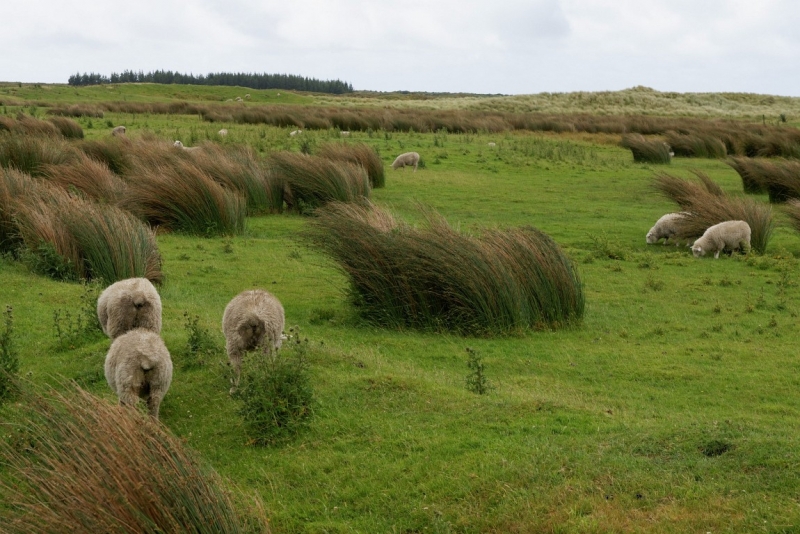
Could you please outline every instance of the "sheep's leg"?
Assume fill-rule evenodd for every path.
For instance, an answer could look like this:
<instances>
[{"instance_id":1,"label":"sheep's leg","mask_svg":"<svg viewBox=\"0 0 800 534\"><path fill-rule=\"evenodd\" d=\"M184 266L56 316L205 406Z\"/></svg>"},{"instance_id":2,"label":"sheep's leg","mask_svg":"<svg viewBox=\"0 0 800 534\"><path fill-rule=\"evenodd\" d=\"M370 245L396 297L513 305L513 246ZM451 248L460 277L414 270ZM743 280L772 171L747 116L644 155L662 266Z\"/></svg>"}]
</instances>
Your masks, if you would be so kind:
<instances>
[{"instance_id":1,"label":"sheep's leg","mask_svg":"<svg viewBox=\"0 0 800 534\"><path fill-rule=\"evenodd\" d=\"M229 354L229 361L233 368L234 374L233 382L233 386L230 390L230 393L233 393L239 385L241 370L241 360L242 356L241 351L237 350L232 350Z\"/></svg>"},{"instance_id":2,"label":"sheep's leg","mask_svg":"<svg viewBox=\"0 0 800 534\"><path fill-rule=\"evenodd\" d=\"M719 255L721 251L718 249L715 253L715 254L714 258L717 259L719 258Z\"/></svg>"},{"instance_id":3,"label":"sheep's leg","mask_svg":"<svg viewBox=\"0 0 800 534\"><path fill-rule=\"evenodd\" d=\"M119 395L119 405L124 406L135 407L138 400L138 395L136 391L130 388L124 388Z\"/></svg>"},{"instance_id":4,"label":"sheep's leg","mask_svg":"<svg viewBox=\"0 0 800 534\"><path fill-rule=\"evenodd\" d=\"M159 419L159 412L160 404L162 400L162 395L155 393L151 392L151 394L147 400L148 411L150 415L155 419Z\"/></svg>"}]
</instances>

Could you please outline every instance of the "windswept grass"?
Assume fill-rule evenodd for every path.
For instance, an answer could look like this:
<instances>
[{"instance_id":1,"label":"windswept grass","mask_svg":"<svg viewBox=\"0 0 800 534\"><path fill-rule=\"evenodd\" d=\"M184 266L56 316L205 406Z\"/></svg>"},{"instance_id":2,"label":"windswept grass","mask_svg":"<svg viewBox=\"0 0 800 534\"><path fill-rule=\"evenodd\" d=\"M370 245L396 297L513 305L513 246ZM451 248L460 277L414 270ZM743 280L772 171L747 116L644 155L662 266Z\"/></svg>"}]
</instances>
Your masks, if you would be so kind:
<instances>
[{"instance_id":1,"label":"windswept grass","mask_svg":"<svg viewBox=\"0 0 800 534\"><path fill-rule=\"evenodd\" d=\"M63 117L57 116L49 119L49 122L54 125L63 137L71 139L84 139L84 133L82 127L75 120Z\"/></svg>"},{"instance_id":2,"label":"windswept grass","mask_svg":"<svg viewBox=\"0 0 800 534\"><path fill-rule=\"evenodd\" d=\"M584 300L580 279L574 266L552 239L532 227L507 230L492 230L475 237L455 231L438 213L426 212L426 224L422 229L396 223L389 214L367 202L346 204L337 202L317 210L308 239L331 256L350 279L353 302L367 320L378 325L396 328L407 327L436 330L447 330L470 335L501 335L533 329L561 327L579 321L583 316Z\"/></svg>"},{"instance_id":3,"label":"windswept grass","mask_svg":"<svg viewBox=\"0 0 800 534\"><path fill-rule=\"evenodd\" d=\"M13 168L34 175L41 175L43 166L50 164L64 164L74 159L76 153L74 147L62 139L45 136L9 134L0 135L0 166L7 168Z\"/></svg>"},{"instance_id":4,"label":"windswept grass","mask_svg":"<svg viewBox=\"0 0 800 534\"><path fill-rule=\"evenodd\" d=\"M78 190L87 197L94 200L114 204L124 196L125 182L117 175L110 170L106 164L79 153L75 159L65 164L55 165L48 164L41 167L40 171L43 177L52 183L56 184L67 190Z\"/></svg>"},{"instance_id":5,"label":"windswept grass","mask_svg":"<svg viewBox=\"0 0 800 534\"><path fill-rule=\"evenodd\" d=\"M369 177L362 166L345 162L333 161L325 158L290 152L274 152L269 159L270 170L276 183L284 184L284 199L289 207L301 213L307 213L320 206L333 201L349 202L369 197L370 193Z\"/></svg>"},{"instance_id":6,"label":"windswept grass","mask_svg":"<svg viewBox=\"0 0 800 534\"><path fill-rule=\"evenodd\" d=\"M751 247L762 255L765 251L773 230L774 224L771 205L748 198L726 196L715 182L699 171L693 171L701 183L693 182L664 173L657 173L654 178L654 187L667 198L676 202L680 208L689 214L676 222L677 232L676 239L690 239L699 237L711 226L729 220L745 220L751 228Z\"/></svg>"},{"instance_id":7,"label":"windswept grass","mask_svg":"<svg viewBox=\"0 0 800 534\"><path fill-rule=\"evenodd\" d=\"M366 170L372 188L380 188L385 186L385 171L383 163L375 149L363 143L343 143L332 143L324 145L318 150L317 155L335 161L344 161L360 165Z\"/></svg>"},{"instance_id":8,"label":"windswept grass","mask_svg":"<svg viewBox=\"0 0 800 534\"><path fill-rule=\"evenodd\" d=\"M67 117L80 117L103 118L104 114L103 110L94 105L80 104L74 104L67 106L60 106L51 108L47 110L47 114L51 115Z\"/></svg>"},{"instance_id":9,"label":"windswept grass","mask_svg":"<svg viewBox=\"0 0 800 534\"><path fill-rule=\"evenodd\" d=\"M800 198L800 162L792 160L785 160L779 159L771 160L748 158L728 158L727 163L738 172L742 179L745 192L762 192L766 190L769 195L770 202L778 203Z\"/></svg>"},{"instance_id":10,"label":"windswept grass","mask_svg":"<svg viewBox=\"0 0 800 534\"><path fill-rule=\"evenodd\" d=\"M15 204L21 198L26 196L35 186L33 179L28 174L12 169L0 169L0 253L15 253L21 241L15 217Z\"/></svg>"},{"instance_id":11,"label":"windswept grass","mask_svg":"<svg viewBox=\"0 0 800 534\"><path fill-rule=\"evenodd\" d=\"M707 134L683 134L671 131L665 134L666 140L676 156L684 157L705 158L724 158L727 154L726 144L718 136Z\"/></svg>"},{"instance_id":12,"label":"windswept grass","mask_svg":"<svg viewBox=\"0 0 800 534\"><path fill-rule=\"evenodd\" d=\"M218 477L161 424L146 418L135 410L115 406L75 386L73 390L61 393L54 390L26 393L15 426L6 428L0 447L0 457L5 465L0 474L0 494L7 506L3 511L3 531L8 533L57 532L179 532L213 533L242 532L243 525ZM261 528L269 531L265 521Z\"/></svg>"},{"instance_id":13,"label":"windswept grass","mask_svg":"<svg viewBox=\"0 0 800 534\"><path fill-rule=\"evenodd\" d=\"M669 146L661 140L657 139L646 139L642 134L628 134L623 136L620 145L631 150L635 162L644 163L669 164L671 159Z\"/></svg>"},{"instance_id":14,"label":"windswept grass","mask_svg":"<svg viewBox=\"0 0 800 534\"><path fill-rule=\"evenodd\" d=\"M108 137L101 139L83 141L77 145L80 150L93 159L106 165L115 174L122 175L129 171L133 163L131 150L132 146L132 141L123 136L121 137Z\"/></svg>"},{"instance_id":15,"label":"windswept grass","mask_svg":"<svg viewBox=\"0 0 800 534\"><path fill-rule=\"evenodd\" d=\"M786 202L785 208L786 212L789 217L791 226L797 231L800 232L800 200L795 199L791 199Z\"/></svg>"}]
</instances>

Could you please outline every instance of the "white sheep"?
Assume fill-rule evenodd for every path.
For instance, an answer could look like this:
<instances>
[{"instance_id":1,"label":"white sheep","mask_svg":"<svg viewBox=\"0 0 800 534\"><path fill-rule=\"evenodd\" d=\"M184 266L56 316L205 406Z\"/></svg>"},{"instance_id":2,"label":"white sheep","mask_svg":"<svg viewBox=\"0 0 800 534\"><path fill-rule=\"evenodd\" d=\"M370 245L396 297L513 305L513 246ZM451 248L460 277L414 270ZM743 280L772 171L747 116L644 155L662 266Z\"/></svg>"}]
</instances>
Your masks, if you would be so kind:
<instances>
[{"instance_id":1,"label":"white sheep","mask_svg":"<svg viewBox=\"0 0 800 534\"><path fill-rule=\"evenodd\" d=\"M97 314L103 332L113 340L128 331L137 328L145 328L159 335L162 325L162 306L160 296L151 282L145 278L132 278L119 281L109 286L100 294L97 304Z\"/></svg>"},{"instance_id":2,"label":"white sheep","mask_svg":"<svg viewBox=\"0 0 800 534\"><path fill-rule=\"evenodd\" d=\"M251 97L251 95L249 94L245 94L244 98L246 99L250 99Z\"/></svg>"},{"instance_id":3,"label":"white sheep","mask_svg":"<svg viewBox=\"0 0 800 534\"><path fill-rule=\"evenodd\" d=\"M420 159L420 155L416 152L408 152L398 156L391 165L392 169L404 168L413 165L415 173Z\"/></svg>"},{"instance_id":4,"label":"white sheep","mask_svg":"<svg viewBox=\"0 0 800 534\"><path fill-rule=\"evenodd\" d=\"M348 137L350 135L350 131L340 131L340 135L343 137Z\"/></svg>"},{"instance_id":5,"label":"white sheep","mask_svg":"<svg viewBox=\"0 0 800 534\"><path fill-rule=\"evenodd\" d=\"M496 145L496 143L494 142L488 142L488 146L491 147L495 147Z\"/></svg>"},{"instance_id":6,"label":"white sheep","mask_svg":"<svg viewBox=\"0 0 800 534\"><path fill-rule=\"evenodd\" d=\"M124 136L126 133L126 127L124 126L117 126L112 129L111 134L113 136Z\"/></svg>"},{"instance_id":7,"label":"white sheep","mask_svg":"<svg viewBox=\"0 0 800 534\"><path fill-rule=\"evenodd\" d=\"M750 250L751 229L746 221L735 220L737 221L726 221L709 227L700 238L695 241L691 248L694 256L699 257L706 255L708 253L715 252L714 257L718 258L721 251L726 248L732 251L740 249L746 253Z\"/></svg>"},{"instance_id":8,"label":"white sheep","mask_svg":"<svg viewBox=\"0 0 800 534\"><path fill-rule=\"evenodd\" d=\"M237 96L235 99L235 101L240 102L244 101L243 100L242 98Z\"/></svg>"},{"instance_id":9,"label":"white sheep","mask_svg":"<svg viewBox=\"0 0 800 534\"><path fill-rule=\"evenodd\" d=\"M221 129L217 132L220 137L224 137L227 136L228 132L228 130L226 129Z\"/></svg>"},{"instance_id":10,"label":"white sheep","mask_svg":"<svg viewBox=\"0 0 800 534\"><path fill-rule=\"evenodd\" d=\"M123 406L135 406L139 398L146 399L149 414L158 420L160 405L170 386L172 378L173 366L169 352L160 336L147 329L137 328L120 336L113 341L105 359L104 370L106 379L110 387L119 396L119 404Z\"/></svg>"},{"instance_id":11,"label":"white sheep","mask_svg":"<svg viewBox=\"0 0 800 534\"><path fill-rule=\"evenodd\" d=\"M176 140L173 144L174 147L184 149L182 150L191 151L197 150L201 147L188 147L184 146L182 142L180 140Z\"/></svg>"},{"instance_id":12,"label":"white sheep","mask_svg":"<svg viewBox=\"0 0 800 534\"><path fill-rule=\"evenodd\" d=\"M266 290L255 289L244 291L232 299L226 307L222 318L222 329L226 339L226 351L234 370L234 388L238 386L241 372L241 358L245 352L259 348L267 352L279 349L282 343L282 335L285 323L284 310L279 300Z\"/></svg>"},{"instance_id":13,"label":"white sheep","mask_svg":"<svg viewBox=\"0 0 800 534\"><path fill-rule=\"evenodd\" d=\"M678 221L688 215L688 212L681 212L679 213L673 213L665 214L657 220L654 226L650 229L646 235L646 244L656 244L660 239L664 239L665 246L671 238L674 238L678 230ZM676 247L680 243L680 239L676 239Z\"/></svg>"},{"instance_id":14,"label":"white sheep","mask_svg":"<svg viewBox=\"0 0 800 534\"><path fill-rule=\"evenodd\" d=\"M291 132L290 131L290 136L294 137L295 136L302 133L302 130L295 130Z\"/></svg>"}]
</instances>

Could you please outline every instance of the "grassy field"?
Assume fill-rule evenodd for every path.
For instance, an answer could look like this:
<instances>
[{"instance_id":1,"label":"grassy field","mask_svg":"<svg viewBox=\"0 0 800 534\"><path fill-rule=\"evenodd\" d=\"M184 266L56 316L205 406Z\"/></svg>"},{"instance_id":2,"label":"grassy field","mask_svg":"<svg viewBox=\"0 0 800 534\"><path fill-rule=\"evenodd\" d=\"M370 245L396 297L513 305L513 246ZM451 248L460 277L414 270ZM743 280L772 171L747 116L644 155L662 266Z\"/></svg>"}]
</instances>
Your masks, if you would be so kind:
<instances>
[{"instance_id":1,"label":"grassy field","mask_svg":"<svg viewBox=\"0 0 800 534\"><path fill-rule=\"evenodd\" d=\"M645 233L661 215L678 209L651 189L655 170L690 178L692 168L706 173L731 195L743 194L740 177L721 160L675 158L669 167L637 164L613 135L353 133L349 139L375 146L387 168L386 187L372 191L372 200L408 222L420 222L420 205L434 207L454 226L466 231L532 225L552 236L578 265L587 304L582 324L565 330L532 332L516 337L468 338L442 333L382 330L362 323L348 302L346 277L300 237L309 220L286 214L249 218L244 236L205 239L177 234L158 235L166 282L160 287L164 317L163 336L177 366L172 386L161 407L161 421L220 473L231 487L263 498L273 532L800 532L800 443L798 431L800 368L797 358L800 238L776 207L777 228L764 255L695 259L686 247L645 245ZM220 325L225 304L238 292L257 286L273 292L285 306L287 322L306 336L317 405L310 427L290 443L271 447L252 447L229 391L229 376ZM0 306L13 306L22 375L37 383L54 383L62 376L115 403L101 371L109 340L99 337L59 343L53 312L79 314L83 286L44 279L7 258L0 262ZM214 137L221 126L229 129L225 143L249 143L260 151L312 149L340 137L337 131L305 132L302 140L274 127L203 123L198 116L108 114L102 119L78 119L89 139L108 135L109 125L125 124L131 137L146 131L190 145ZM245 90L234 88L131 87L89 88L2 86L9 114L46 100L61 103L128 99L162 101L185 97L222 101ZM188 333L185 315L199 316L199 325L212 333L219 349L200 368L184 369ZM481 355L492 390L485 396L466 390L468 347ZM415 173L387 167L398 153L417 150L426 165ZM317 96L288 96L300 105L323 100ZM278 92L249 91L256 100Z\"/></svg>"}]
</instances>

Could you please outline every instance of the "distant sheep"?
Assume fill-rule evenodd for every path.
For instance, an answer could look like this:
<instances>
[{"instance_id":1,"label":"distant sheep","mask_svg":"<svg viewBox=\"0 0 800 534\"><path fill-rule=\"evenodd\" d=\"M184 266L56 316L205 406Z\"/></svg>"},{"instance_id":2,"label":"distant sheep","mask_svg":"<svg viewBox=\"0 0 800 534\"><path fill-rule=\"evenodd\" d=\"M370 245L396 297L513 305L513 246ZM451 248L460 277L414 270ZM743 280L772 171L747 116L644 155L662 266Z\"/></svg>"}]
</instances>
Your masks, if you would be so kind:
<instances>
[{"instance_id":1,"label":"distant sheep","mask_svg":"<svg viewBox=\"0 0 800 534\"><path fill-rule=\"evenodd\" d=\"M197 150L201 147L188 147L184 146L182 142L180 140L176 140L173 144L174 147L184 149L182 150L191 151Z\"/></svg>"},{"instance_id":2,"label":"distant sheep","mask_svg":"<svg viewBox=\"0 0 800 534\"><path fill-rule=\"evenodd\" d=\"M718 259L720 252L724 249L728 249L732 251L740 249L746 253L750 250L751 229L746 221L726 221L710 227L706 230L702 237L696 240L692 246L692 252L695 257L700 257L712 252L714 252L714 257Z\"/></svg>"},{"instance_id":3,"label":"distant sheep","mask_svg":"<svg viewBox=\"0 0 800 534\"><path fill-rule=\"evenodd\" d=\"M488 145L490 147L495 147L496 145L496 143L494 142L489 142Z\"/></svg>"},{"instance_id":4,"label":"distant sheep","mask_svg":"<svg viewBox=\"0 0 800 534\"><path fill-rule=\"evenodd\" d=\"M113 341L105 359L104 369L106 380L113 391L118 395L120 406L135 406L139 398L146 399L149 414L158 420L160 405L170 386L172 378L173 366L170 355L161 337L154 332L138 327L120 336Z\"/></svg>"},{"instance_id":5,"label":"distant sheep","mask_svg":"<svg viewBox=\"0 0 800 534\"><path fill-rule=\"evenodd\" d=\"M240 102L244 101L243 100L242 98L237 96L235 99L235 101Z\"/></svg>"},{"instance_id":6,"label":"distant sheep","mask_svg":"<svg viewBox=\"0 0 800 534\"><path fill-rule=\"evenodd\" d=\"M294 137L295 136L302 133L302 130L295 130L291 132L290 131L290 136Z\"/></svg>"},{"instance_id":7,"label":"distant sheep","mask_svg":"<svg viewBox=\"0 0 800 534\"><path fill-rule=\"evenodd\" d=\"M664 246L668 241L676 236L678 229L677 223L689 213L687 212L681 212L679 213L673 213L665 214L657 220L654 226L650 229L646 235L646 240L647 244L656 244L660 239L664 238ZM676 238L676 246L678 246L680 240Z\"/></svg>"},{"instance_id":8,"label":"distant sheep","mask_svg":"<svg viewBox=\"0 0 800 534\"><path fill-rule=\"evenodd\" d=\"M246 99L250 99L251 97L251 95L249 94L245 94L244 98Z\"/></svg>"},{"instance_id":9,"label":"distant sheep","mask_svg":"<svg viewBox=\"0 0 800 534\"><path fill-rule=\"evenodd\" d=\"M399 168L405 168L405 166L414 166L414 172L416 171L420 159L420 155L416 152L410 152L399 155L390 166L395 170Z\"/></svg>"},{"instance_id":10,"label":"distant sheep","mask_svg":"<svg viewBox=\"0 0 800 534\"><path fill-rule=\"evenodd\" d=\"M100 294L97 304L97 315L103 332L113 340L126 332L136 328L143 328L159 334L162 326L162 306L160 296L150 281L145 278L132 278L119 281L109 286Z\"/></svg>"},{"instance_id":11,"label":"distant sheep","mask_svg":"<svg viewBox=\"0 0 800 534\"><path fill-rule=\"evenodd\" d=\"M256 289L242 292L231 300L225 309L222 322L222 329L226 339L226 351L234 370L234 388L238 386L241 372L241 359L244 353L258 348L268 352L279 349L282 343L282 335L285 323L284 309L277 298L265 290Z\"/></svg>"},{"instance_id":12,"label":"distant sheep","mask_svg":"<svg viewBox=\"0 0 800 534\"><path fill-rule=\"evenodd\" d=\"M221 129L217 132L220 137L224 137L227 136L228 132L227 129Z\"/></svg>"},{"instance_id":13,"label":"distant sheep","mask_svg":"<svg viewBox=\"0 0 800 534\"><path fill-rule=\"evenodd\" d=\"M111 134L113 136L125 136L126 132L126 127L124 126L117 126L112 129Z\"/></svg>"},{"instance_id":14,"label":"distant sheep","mask_svg":"<svg viewBox=\"0 0 800 534\"><path fill-rule=\"evenodd\" d=\"M340 134L342 137L346 137L350 136L350 132L348 131L340 131Z\"/></svg>"}]
</instances>

